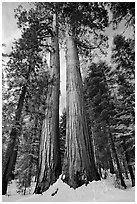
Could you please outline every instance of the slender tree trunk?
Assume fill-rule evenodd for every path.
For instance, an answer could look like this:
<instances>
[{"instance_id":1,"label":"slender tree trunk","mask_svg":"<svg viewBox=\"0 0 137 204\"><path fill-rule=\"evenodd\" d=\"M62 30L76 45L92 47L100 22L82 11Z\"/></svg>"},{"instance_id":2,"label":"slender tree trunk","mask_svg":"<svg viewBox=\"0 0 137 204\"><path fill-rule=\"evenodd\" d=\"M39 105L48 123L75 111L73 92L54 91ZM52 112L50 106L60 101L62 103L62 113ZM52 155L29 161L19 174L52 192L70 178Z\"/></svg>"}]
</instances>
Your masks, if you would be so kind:
<instances>
[{"instance_id":1,"label":"slender tree trunk","mask_svg":"<svg viewBox=\"0 0 137 204\"><path fill-rule=\"evenodd\" d=\"M101 165L102 164L98 164L98 170L101 178L102 178Z\"/></svg>"},{"instance_id":2,"label":"slender tree trunk","mask_svg":"<svg viewBox=\"0 0 137 204\"><path fill-rule=\"evenodd\" d=\"M135 178L132 166L130 165L128 165L128 167L131 179L132 183L132 187L136 186L135 185Z\"/></svg>"},{"instance_id":3,"label":"slender tree trunk","mask_svg":"<svg viewBox=\"0 0 137 204\"><path fill-rule=\"evenodd\" d=\"M53 28L55 35L51 40L52 47L52 51L50 55L50 70L49 70L51 78L53 79L53 84L48 86L47 103L47 107L45 113L45 118L43 122L42 132L41 137L40 143L39 160L39 169L36 187L34 193L39 194L47 190L57 179L61 173L61 159L60 155L59 138L59 104L60 82L60 69L59 50L58 35L57 20L57 16L58 15L54 14L53 24Z\"/></svg>"},{"instance_id":4,"label":"slender tree trunk","mask_svg":"<svg viewBox=\"0 0 137 204\"><path fill-rule=\"evenodd\" d=\"M20 120L23 107L23 105L27 89L27 88L25 85L22 89L19 100L15 116L15 122L12 128L10 135L9 143L7 148L6 153L3 164L3 168L2 185L2 195L5 195L7 191L8 182L12 176L13 172L12 171L14 170L16 162L18 147L18 140L20 132ZM29 72L27 77L28 79L29 74Z\"/></svg>"},{"instance_id":5,"label":"slender tree trunk","mask_svg":"<svg viewBox=\"0 0 137 204\"><path fill-rule=\"evenodd\" d=\"M33 166L33 160L32 155L29 159L29 161L28 172L26 176L27 176L25 185L27 185L24 187L30 188L31 187L32 179L32 174L34 169ZM33 151L29 152L33 154ZM29 191L29 193L30 193L30 192Z\"/></svg>"},{"instance_id":6,"label":"slender tree trunk","mask_svg":"<svg viewBox=\"0 0 137 204\"><path fill-rule=\"evenodd\" d=\"M94 127L93 125L91 132L92 130L92 139L93 149L95 161L95 164L97 164L97 160L96 155L97 157L96 153L96 149L95 138L95 134Z\"/></svg>"},{"instance_id":7,"label":"slender tree trunk","mask_svg":"<svg viewBox=\"0 0 137 204\"><path fill-rule=\"evenodd\" d=\"M127 167L125 159L123 159L123 165L125 172L126 179L129 179L128 174Z\"/></svg>"},{"instance_id":8,"label":"slender tree trunk","mask_svg":"<svg viewBox=\"0 0 137 204\"><path fill-rule=\"evenodd\" d=\"M27 178L28 176L27 183L27 187L30 187L31 185L32 175L33 163L33 159L32 155L34 155L35 154L33 144L35 142L36 134L37 123L38 119L36 118L35 117L34 125L33 134L30 135L30 142L31 140L30 144L30 148L29 155L30 153L29 162L28 171Z\"/></svg>"},{"instance_id":9,"label":"slender tree trunk","mask_svg":"<svg viewBox=\"0 0 137 204\"><path fill-rule=\"evenodd\" d=\"M62 176L62 180L67 183L71 187L76 188L89 181L98 180L100 179L99 173L97 171L95 164L91 141L93 139L89 136L85 114L83 94L82 80L80 72L79 58L78 57L77 48L73 36L68 36L66 43L66 52L67 74L67 81L66 90L67 94L66 103L67 106L66 111L66 149L64 159L63 169Z\"/></svg>"},{"instance_id":10,"label":"slender tree trunk","mask_svg":"<svg viewBox=\"0 0 137 204\"><path fill-rule=\"evenodd\" d=\"M117 167L119 178L121 182L121 187L122 185L125 189L127 187L124 181L124 179L122 175L122 172L119 161L116 150L113 138L112 134L110 130L110 128L108 128L109 134L109 138L112 151L117 165Z\"/></svg>"},{"instance_id":11,"label":"slender tree trunk","mask_svg":"<svg viewBox=\"0 0 137 204\"><path fill-rule=\"evenodd\" d=\"M107 152L107 153L109 157L109 161L107 162L109 162L110 172L112 174L116 173L115 172L112 158L111 153L111 152L108 147Z\"/></svg>"},{"instance_id":12,"label":"slender tree trunk","mask_svg":"<svg viewBox=\"0 0 137 204\"><path fill-rule=\"evenodd\" d=\"M132 183L132 187L136 186L135 185L135 178L133 170L132 165L130 165L130 158L127 151L126 150L125 146L125 142L124 140L123 147L123 148L125 152L125 157L127 162L128 168L130 175Z\"/></svg>"},{"instance_id":13,"label":"slender tree trunk","mask_svg":"<svg viewBox=\"0 0 137 204\"><path fill-rule=\"evenodd\" d=\"M120 165L118 157L116 150L115 145L113 138L113 136L110 129L109 121L106 121L108 126L108 130L109 134L108 132L109 138L109 139L111 147L112 152L114 156L115 161L117 165L118 174L121 182L121 186L124 186L122 187L127 188L126 183L125 185L124 179L122 175L122 171ZM104 72L102 72L104 77L104 79L106 83L106 84L108 87L106 77L104 71L105 70L101 70ZM117 99L115 94L115 100L117 103ZM108 89L109 91L109 88Z\"/></svg>"}]
</instances>

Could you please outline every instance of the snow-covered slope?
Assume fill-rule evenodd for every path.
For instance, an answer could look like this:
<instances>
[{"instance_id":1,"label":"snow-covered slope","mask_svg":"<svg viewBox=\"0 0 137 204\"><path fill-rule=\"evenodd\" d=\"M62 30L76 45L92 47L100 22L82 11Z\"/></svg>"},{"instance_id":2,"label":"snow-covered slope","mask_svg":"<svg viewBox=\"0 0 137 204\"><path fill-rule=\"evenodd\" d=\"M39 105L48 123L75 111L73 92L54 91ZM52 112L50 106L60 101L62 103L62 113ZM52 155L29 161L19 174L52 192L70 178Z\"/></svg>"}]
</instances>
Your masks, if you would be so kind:
<instances>
[{"instance_id":1,"label":"snow-covered slope","mask_svg":"<svg viewBox=\"0 0 137 204\"><path fill-rule=\"evenodd\" d=\"M112 177L108 177L106 180L96 181L91 182L90 184L86 186L84 185L80 187L75 190L71 188L66 184L62 182L61 178L58 179L56 183L52 186L45 192L41 195L33 195L35 194L28 195L22 196L24 195L12 194L11 192L11 196L3 196L3 202L54 202L103 202L134 202L135 200L135 188L132 188L130 183L127 179L126 183L129 187L125 190L119 189L114 187L113 181ZM53 197L52 195L53 193L57 191L57 192Z\"/></svg>"}]
</instances>

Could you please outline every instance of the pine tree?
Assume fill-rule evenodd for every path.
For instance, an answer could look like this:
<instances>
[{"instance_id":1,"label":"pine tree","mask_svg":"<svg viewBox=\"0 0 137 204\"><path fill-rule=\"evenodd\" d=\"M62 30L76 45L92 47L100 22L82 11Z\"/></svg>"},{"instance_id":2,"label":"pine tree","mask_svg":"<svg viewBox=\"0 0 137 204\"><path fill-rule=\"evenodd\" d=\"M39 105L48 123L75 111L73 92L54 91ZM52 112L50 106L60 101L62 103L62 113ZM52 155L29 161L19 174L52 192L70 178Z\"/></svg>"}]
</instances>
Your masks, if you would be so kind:
<instances>
[{"instance_id":1,"label":"pine tree","mask_svg":"<svg viewBox=\"0 0 137 204\"><path fill-rule=\"evenodd\" d=\"M98 124L96 128L98 129L100 123L103 131L103 128L106 133L107 137L107 142L111 147L111 149L109 150L114 158L117 165L117 166L119 177L121 181L121 185L125 187L126 188L122 175L122 171L120 165L120 163L116 149L116 146L115 146L113 133L110 128L114 125L114 118L113 118L115 114L115 107L110 95L105 75L104 75L106 67L107 66L103 63L96 64L94 62L90 67L89 75L86 80L86 85L87 97L88 97L91 104L90 107L92 111L93 117L96 122L96 124ZM106 145L106 147L108 151L108 147Z\"/></svg>"},{"instance_id":2,"label":"pine tree","mask_svg":"<svg viewBox=\"0 0 137 204\"><path fill-rule=\"evenodd\" d=\"M17 141L17 135L21 134L20 133L20 119L22 110L25 97L27 89L27 87L28 86L24 85L21 90L21 92L17 107L15 117L14 127L13 125L12 128L10 135L10 138L6 152L4 161L3 166L3 178L2 185L3 183L2 190L3 190L2 193L4 195L6 194L8 182L10 178L12 175L12 171L13 171L15 167L15 163L16 161L18 148ZM27 73L25 80L28 81L28 79L31 69L30 71L30 66Z\"/></svg>"},{"instance_id":3,"label":"pine tree","mask_svg":"<svg viewBox=\"0 0 137 204\"><path fill-rule=\"evenodd\" d=\"M24 189L24 195L26 191L25 189L31 186L32 178L37 176L38 172L38 160L39 150L40 138L42 126L42 122L44 118L44 116L43 112L45 111L46 105L46 100L48 81L48 77L47 72L44 71L45 65L44 67L40 69L37 73L37 77L35 77L31 78L31 84L28 89L25 100L24 107L22 115L22 123L21 121L22 130L21 135L19 139L20 140L19 144L18 155L16 164L15 169L15 177L18 182L18 186L19 190Z\"/></svg>"},{"instance_id":4,"label":"pine tree","mask_svg":"<svg viewBox=\"0 0 137 204\"><path fill-rule=\"evenodd\" d=\"M134 174L133 172L132 165L129 164L134 161L135 135L135 82L135 55L134 40L132 39L124 39L126 38L120 35L117 35L114 39L114 43L112 53L112 60L115 65L113 70L114 76L113 74L113 79L117 85L116 93L117 101L117 113L116 117L117 121L116 132L115 136L118 141L121 145L122 142L122 147L127 161L130 174L131 175L132 185L133 187L135 184Z\"/></svg>"},{"instance_id":5,"label":"pine tree","mask_svg":"<svg viewBox=\"0 0 137 204\"><path fill-rule=\"evenodd\" d=\"M3 179L2 184L3 182L2 194L4 195L6 194L8 182L12 176L15 167L17 156L18 148L19 136L21 133L21 116L25 99L30 80L30 77L32 73L35 75L35 71L40 67L42 63L42 59L40 55L41 47L41 40L42 36L39 34L38 29L39 29L37 21L33 18L34 21L29 21L29 17L27 20L26 16L29 16L26 11L21 12L20 7L16 12L16 16L18 20L18 25L22 30L22 36L19 40L14 43L14 46L12 51L10 55L10 59L8 63L8 72L11 77L10 81L11 80L13 80L16 87L19 87L19 90L17 94L19 94L16 105L16 108L14 117L14 121L12 124L11 132L10 132L8 144L3 162ZM33 15L34 17L33 12L29 12ZM11 82L11 87L13 87L12 84ZM22 18L20 18L21 16L22 14Z\"/></svg>"}]
</instances>

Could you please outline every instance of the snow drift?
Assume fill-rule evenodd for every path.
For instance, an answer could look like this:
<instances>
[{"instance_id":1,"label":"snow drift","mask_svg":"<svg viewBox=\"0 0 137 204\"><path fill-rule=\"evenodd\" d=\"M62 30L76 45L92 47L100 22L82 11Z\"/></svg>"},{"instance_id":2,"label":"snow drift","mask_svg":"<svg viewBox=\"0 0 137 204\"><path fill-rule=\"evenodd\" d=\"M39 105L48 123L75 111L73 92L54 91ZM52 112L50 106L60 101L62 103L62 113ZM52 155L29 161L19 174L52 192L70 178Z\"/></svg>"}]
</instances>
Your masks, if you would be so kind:
<instances>
[{"instance_id":1,"label":"snow drift","mask_svg":"<svg viewBox=\"0 0 137 204\"><path fill-rule=\"evenodd\" d=\"M134 202L135 200L135 188L131 186L130 181L126 179L126 183L128 187L126 190L115 188L112 175L111 177L110 175L106 180L96 181L94 181L90 183L86 186L84 185L80 187L75 190L71 188L61 180L61 176L56 183L51 186L48 190L41 195L32 194L23 196L24 195L19 195L15 192L13 193L9 196L3 196L3 202Z\"/></svg>"}]
</instances>

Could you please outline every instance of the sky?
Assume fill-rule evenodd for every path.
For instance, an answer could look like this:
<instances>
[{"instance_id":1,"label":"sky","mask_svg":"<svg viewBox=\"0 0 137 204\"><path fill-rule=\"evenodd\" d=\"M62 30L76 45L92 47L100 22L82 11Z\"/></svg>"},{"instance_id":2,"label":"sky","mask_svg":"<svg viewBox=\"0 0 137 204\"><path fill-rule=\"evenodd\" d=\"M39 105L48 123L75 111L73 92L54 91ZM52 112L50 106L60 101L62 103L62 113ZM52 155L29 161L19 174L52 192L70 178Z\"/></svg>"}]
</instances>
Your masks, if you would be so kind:
<instances>
[{"instance_id":1,"label":"sky","mask_svg":"<svg viewBox=\"0 0 137 204\"><path fill-rule=\"evenodd\" d=\"M17 8L17 7L20 3L20 2L2 2L2 42L5 43L6 43L7 47L5 49L6 52L9 52L11 48L13 40L14 40L15 37L16 39L20 37L20 31L17 27L17 25L14 15L14 9ZM26 3L21 2L22 5L26 8ZM27 7L29 6L27 3L28 6Z\"/></svg>"},{"instance_id":2,"label":"sky","mask_svg":"<svg viewBox=\"0 0 137 204\"><path fill-rule=\"evenodd\" d=\"M2 51L7 53L10 52L12 45L12 41L13 43L14 39L18 39L20 36L20 31L17 27L16 20L14 16L14 9L20 4L22 4L26 9L31 7L30 2L29 3L25 2L2 2L2 43L6 43L6 47L4 47L3 46ZM61 68L61 80L60 87L61 91L60 104L60 115L63 110L65 106L66 99L66 69L65 58L63 50L61 50L60 54L61 58L60 56L61 64L60 62ZM114 35L119 33L119 34L123 32L123 25L121 25L118 30L114 31L113 32L112 27L110 27L106 29L106 33L109 37L109 42L110 50L112 45L113 37ZM106 59L108 62L110 59L110 51ZM130 33L130 31L128 31L128 36Z\"/></svg>"}]
</instances>

